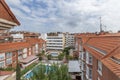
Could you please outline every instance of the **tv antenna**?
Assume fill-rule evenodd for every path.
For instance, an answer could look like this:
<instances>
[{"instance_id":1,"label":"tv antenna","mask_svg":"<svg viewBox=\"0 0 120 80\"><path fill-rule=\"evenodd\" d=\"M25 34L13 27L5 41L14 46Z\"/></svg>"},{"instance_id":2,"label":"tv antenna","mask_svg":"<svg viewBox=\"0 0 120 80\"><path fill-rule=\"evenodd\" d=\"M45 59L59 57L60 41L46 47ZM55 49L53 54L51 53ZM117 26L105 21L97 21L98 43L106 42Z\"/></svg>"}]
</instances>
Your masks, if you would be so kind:
<instances>
[{"instance_id":1,"label":"tv antenna","mask_svg":"<svg viewBox=\"0 0 120 80\"><path fill-rule=\"evenodd\" d=\"M102 29L102 21L100 16L100 32L104 31Z\"/></svg>"}]
</instances>

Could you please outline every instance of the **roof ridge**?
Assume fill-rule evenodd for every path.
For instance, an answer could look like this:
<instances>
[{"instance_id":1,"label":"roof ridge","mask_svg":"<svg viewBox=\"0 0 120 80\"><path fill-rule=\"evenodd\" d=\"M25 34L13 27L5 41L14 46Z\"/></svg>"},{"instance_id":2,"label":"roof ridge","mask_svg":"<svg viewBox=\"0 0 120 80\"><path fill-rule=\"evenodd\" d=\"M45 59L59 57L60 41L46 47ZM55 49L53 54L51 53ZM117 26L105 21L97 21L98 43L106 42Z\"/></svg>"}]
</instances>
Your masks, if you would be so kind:
<instances>
[{"instance_id":1,"label":"roof ridge","mask_svg":"<svg viewBox=\"0 0 120 80\"><path fill-rule=\"evenodd\" d=\"M93 37L88 37L88 38L84 44L82 45L84 45Z\"/></svg>"},{"instance_id":2,"label":"roof ridge","mask_svg":"<svg viewBox=\"0 0 120 80\"><path fill-rule=\"evenodd\" d=\"M120 47L120 42L119 45L114 48L106 55L101 59L104 59L113 55L115 54L111 54Z\"/></svg>"}]
</instances>

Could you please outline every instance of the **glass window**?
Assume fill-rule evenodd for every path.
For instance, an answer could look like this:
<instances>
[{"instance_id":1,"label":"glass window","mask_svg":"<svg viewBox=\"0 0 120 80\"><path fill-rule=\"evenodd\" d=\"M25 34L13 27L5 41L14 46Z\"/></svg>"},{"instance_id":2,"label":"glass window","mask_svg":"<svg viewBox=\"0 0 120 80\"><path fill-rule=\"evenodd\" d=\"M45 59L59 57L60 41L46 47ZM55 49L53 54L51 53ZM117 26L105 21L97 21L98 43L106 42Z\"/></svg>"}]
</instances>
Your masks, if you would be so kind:
<instances>
[{"instance_id":1,"label":"glass window","mask_svg":"<svg viewBox=\"0 0 120 80\"><path fill-rule=\"evenodd\" d=\"M98 71L101 76L102 74L102 65L101 61L98 61Z\"/></svg>"},{"instance_id":2,"label":"glass window","mask_svg":"<svg viewBox=\"0 0 120 80\"><path fill-rule=\"evenodd\" d=\"M89 78L92 79L92 69L89 68Z\"/></svg>"},{"instance_id":3,"label":"glass window","mask_svg":"<svg viewBox=\"0 0 120 80\"><path fill-rule=\"evenodd\" d=\"M88 52L86 50L86 63L91 64L92 64L92 55Z\"/></svg>"},{"instance_id":4,"label":"glass window","mask_svg":"<svg viewBox=\"0 0 120 80\"><path fill-rule=\"evenodd\" d=\"M0 55L0 60L4 60L5 59L5 55L6 54L2 53Z\"/></svg>"},{"instance_id":5,"label":"glass window","mask_svg":"<svg viewBox=\"0 0 120 80\"><path fill-rule=\"evenodd\" d=\"M12 57L12 52L7 52L6 54L6 58L8 58Z\"/></svg>"},{"instance_id":6,"label":"glass window","mask_svg":"<svg viewBox=\"0 0 120 80\"><path fill-rule=\"evenodd\" d=\"M6 63L7 65L12 64L12 58L8 59L7 58Z\"/></svg>"},{"instance_id":7,"label":"glass window","mask_svg":"<svg viewBox=\"0 0 120 80\"><path fill-rule=\"evenodd\" d=\"M0 67L4 67L5 63L4 61L2 62L0 62Z\"/></svg>"}]
</instances>

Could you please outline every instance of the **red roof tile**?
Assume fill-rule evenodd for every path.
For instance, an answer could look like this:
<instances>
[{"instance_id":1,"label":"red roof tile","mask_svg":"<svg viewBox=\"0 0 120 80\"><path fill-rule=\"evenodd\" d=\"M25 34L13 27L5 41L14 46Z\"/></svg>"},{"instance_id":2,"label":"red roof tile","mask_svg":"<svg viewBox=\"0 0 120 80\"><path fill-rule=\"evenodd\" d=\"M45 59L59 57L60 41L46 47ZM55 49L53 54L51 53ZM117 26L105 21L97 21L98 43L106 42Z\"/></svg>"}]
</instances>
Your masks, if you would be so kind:
<instances>
[{"instance_id":1,"label":"red roof tile","mask_svg":"<svg viewBox=\"0 0 120 80\"><path fill-rule=\"evenodd\" d=\"M46 42L42 39L39 39L31 38L30 39L26 39L28 40L24 42L20 42L6 43L1 43L0 46L0 52L6 52L10 51L19 50L25 48L31 47L31 46L36 44L37 43L44 43Z\"/></svg>"},{"instance_id":2,"label":"red roof tile","mask_svg":"<svg viewBox=\"0 0 120 80\"><path fill-rule=\"evenodd\" d=\"M98 52L93 49L89 48L88 46L84 46L85 49L89 52L96 58L100 60L104 57L103 56L102 54Z\"/></svg>"},{"instance_id":3,"label":"red roof tile","mask_svg":"<svg viewBox=\"0 0 120 80\"><path fill-rule=\"evenodd\" d=\"M116 49L116 46L120 45L118 44L120 41L120 37L107 37L103 36L105 37L91 37L90 40L85 44L88 44L97 48L106 52L107 53L111 52L115 47Z\"/></svg>"},{"instance_id":4,"label":"red roof tile","mask_svg":"<svg viewBox=\"0 0 120 80\"><path fill-rule=\"evenodd\" d=\"M115 34L116 35L108 36L109 35L105 36L105 35L103 36L89 37L88 41L84 44L84 48L89 52L96 58L102 61L103 64L110 70L120 78L120 34L119 36ZM107 54L102 54L102 52L104 52ZM117 61L119 62L116 62Z\"/></svg>"},{"instance_id":5,"label":"red roof tile","mask_svg":"<svg viewBox=\"0 0 120 80\"><path fill-rule=\"evenodd\" d=\"M0 18L13 22L17 24L18 25L20 25L19 21L18 21L8 6L5 2L4 0L0 0Z\"/></svg>"},{"instance_id":6,"label":"red roof tile","mask_svg":"<svg viewBox=\"0 0 120 80\"><path fill-rule=\"evenodd\" d=\"M0 52L6 52L10 51L19 50L25 48L32 46L31 45L25 42L15 42L13 43L4 43L0 44Z\"/></svg>"},{"instance_id":7,"label":"red roof tile","mask_svg":"<svg viewBox=\"0 0 120 80\"><path fill-rule=\"evenodd\" d=\"M102 60L102 63L110 70L120 78L120 64L115 63L112 59L111 61L111 58L106 58Z\"/></svg>"}]
</instances>

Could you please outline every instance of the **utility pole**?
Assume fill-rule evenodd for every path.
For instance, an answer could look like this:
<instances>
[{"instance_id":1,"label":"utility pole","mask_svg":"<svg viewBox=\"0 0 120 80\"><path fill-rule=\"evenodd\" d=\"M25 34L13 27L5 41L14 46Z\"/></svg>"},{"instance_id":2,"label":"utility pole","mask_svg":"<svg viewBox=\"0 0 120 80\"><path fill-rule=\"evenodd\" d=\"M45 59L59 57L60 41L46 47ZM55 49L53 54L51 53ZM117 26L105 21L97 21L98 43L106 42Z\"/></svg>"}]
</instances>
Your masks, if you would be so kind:
<instances>
[{"instance_id":1,"label":"utility pole","mask_svg":"<svg viewBox=\"0 0 120 80\"><path fill-rule=\"evenodd\" d=\"M102 25L101 16L100 19L100 32L102 32Z\"/></svg>"}]
</instances>

